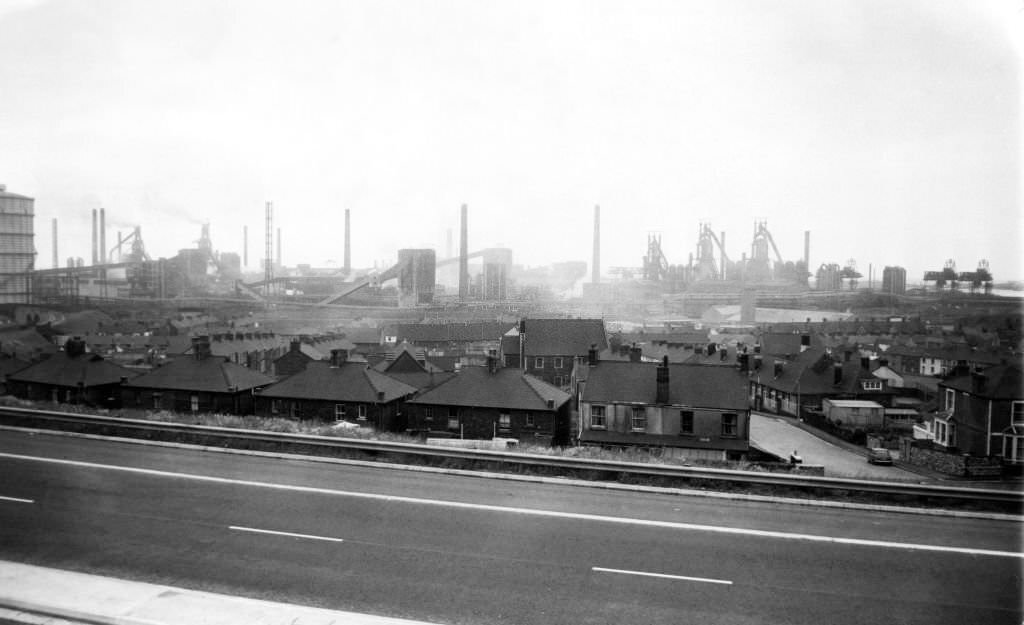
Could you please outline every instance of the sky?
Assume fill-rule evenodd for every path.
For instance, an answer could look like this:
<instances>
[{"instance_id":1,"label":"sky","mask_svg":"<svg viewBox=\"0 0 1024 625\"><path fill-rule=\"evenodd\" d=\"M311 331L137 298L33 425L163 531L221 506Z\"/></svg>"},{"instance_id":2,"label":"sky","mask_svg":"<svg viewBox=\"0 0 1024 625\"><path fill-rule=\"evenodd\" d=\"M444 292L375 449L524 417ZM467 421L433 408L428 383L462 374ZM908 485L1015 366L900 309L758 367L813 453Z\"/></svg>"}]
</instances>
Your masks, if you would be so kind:
<instances>
[{"instance_id":1,"label":"sky","mask_svg":"<svg viewBox=\"0 0 1024 625\"><path fill-rule=\"evenodd\" d=\"M446 256L448 230L458 242L460 205L468 205L470 250L510 246L516 263L532 266L591 257L594 206L601 206L602 268L640 266L649 233L659 232L668 262L685 265L696 246L701 222L726 235L725 249L733 259L750 252L755 220L766 221L785 261L802 258L804 231L811 231L810 267L853 259L866 276L868 264L906 266L911 281L953 259L962 272L986 258L997 281L1024 278L1021 241L1021 100L1024 0L620 0L490 2L478 0L254 1L0 0L0 181L10 191L35 198L37 268L52 265L51 218L59 219L59 257L90 257L91 209L106 208L109 242L138 224L151 256L171 256L197 240L201 223L209 223L215 249L242 253L244 224L249 229L249 266L256 270L264 245L264 205L272 200L285 265L342 262L344 209L351 210L353 266L393 263L400 248L433 247Z\"/></svg>"}]
</instances>

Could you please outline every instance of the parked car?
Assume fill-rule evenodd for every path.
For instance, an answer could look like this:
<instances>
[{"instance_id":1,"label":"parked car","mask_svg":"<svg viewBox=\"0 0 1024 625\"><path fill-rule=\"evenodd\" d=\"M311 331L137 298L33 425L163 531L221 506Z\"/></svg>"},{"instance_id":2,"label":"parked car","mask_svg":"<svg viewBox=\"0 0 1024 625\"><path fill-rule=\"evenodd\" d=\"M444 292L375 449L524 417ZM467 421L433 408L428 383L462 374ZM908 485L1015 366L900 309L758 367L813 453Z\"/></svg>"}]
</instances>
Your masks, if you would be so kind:
<instances>
[{"instance_id":1,"label":"parked car","mask_svg":"<svg viewBox=\"0 0 1024 625\"><path fill-rule=\"evenodd\" d=\"M867 461L872 464L887 465L893 465L893 459L889 450L885 448L879 448L870 448Z\"/></svg>"}]
</instances>

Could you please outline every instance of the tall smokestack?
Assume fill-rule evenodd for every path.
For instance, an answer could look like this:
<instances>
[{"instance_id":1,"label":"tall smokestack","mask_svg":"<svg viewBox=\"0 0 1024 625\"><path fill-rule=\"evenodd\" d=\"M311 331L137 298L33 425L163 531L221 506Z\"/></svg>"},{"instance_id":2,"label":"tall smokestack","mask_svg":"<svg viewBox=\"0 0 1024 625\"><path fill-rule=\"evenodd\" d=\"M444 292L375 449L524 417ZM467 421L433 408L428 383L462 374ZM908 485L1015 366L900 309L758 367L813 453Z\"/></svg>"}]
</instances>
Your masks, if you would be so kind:
<instances>
[{"instance_id":1,"label":"tall smokestack","mask_svg":"<svg viewBox=\"0 0 1024 625\"><path fill-rule=\"evenodd\" d=\"M105 238L105 209L101 207L99 213L99 256L101 264L107 264L107 258Z\"/></svg>"},{"instance_id":2,"label":"tall smokestack","mask_svg":"<svg viewBox=\"0 0 1024 625\"><path fill-rule=\"evenodd\" d=\"M247 225L243 225L243 267L248 267L248 230Z\"/></svg>"},{"instance_id":3,"label":"tall smokestack","mask_svg":"<svg viewBox=\"0 0 1024 625\"><path fill-rule=\"evenodd\" d=\"M98 215L96 209L92 209L92 242L91 240L92 248L92 265L96 265L98 259L97 248L98 244L97 231L97 219Z\"/></svg>"},{"instance_id":4,"label":"tall smokestack","mask_svg":"<svg viewBox=\"0 0 1024 625\"><path fill-rule=\"evenodd\" d=\"M725 251L726 237L726 232L722 230L720 241L722 249L720 250L721 254L721 266L720 271L722 280L726 280L726 262L727 260Z\"/></svg>"},{"instance_id":5,"label":"tall smokestack","mask_svg":"<svg viewBox=\"0 0 1024 625\"><path fill-rule=\"evenodd\" d=\"M277 227L276 236L276 265L279 267L283 267L281 252L281 229Z\"/></svg>"},{"instance_id":6,"label":"tall smokestack","mask_svg":"<svg viewBox=\"0 0 1024 625\"><path fill-rule=\"evenodd\" d=\"M592 283L596 284L600 282L600 207L595 204L594 211L593 242L592 277Z\"/></svg>"},{"instance_id":7,"label":"tall smokestack","mask_svg":"<svg viewBox=\"0 0 1024 625\"><path fill-rule=\"evenodd\" d=\"M465 300L468 294L468 227L467 223L468 215L468 210L467 205L463 204L461 208L460 243L459 274L459 300Z\"/></svg>"},{"instance_id":8,"label":"tall smokestack","mask_svg":"<svg viewBox=\"0 0 1024 625\"><path fill-rule=\"evenodd\" d=\"M344 252L344 263L343 267L346 274L350 273L351 267L351 250L350 227L350 213L349 209L345 209Z\"/></svg>"},{"instance_id":9,"label":"tall smokestack","mask_svg":"<svg viewBox=\"0 0 1024 625\"><path fill-rule=\"evenodd\" d=\"M810 267L809 262L810 236L810 231L805 231L804 236L804 263L805 267L809 272Z\"/></svg>"},{"instance_id":10,"label":"tall smokestack","mask_svg":"<svg viewBox=\"0 0 1024 625\"><path fill-rule=\"evenodd\" d=\"M58 223L57 218L52 218L52 268L58 268L59 261L58 252Z\"/></svg>"}]
</instances>

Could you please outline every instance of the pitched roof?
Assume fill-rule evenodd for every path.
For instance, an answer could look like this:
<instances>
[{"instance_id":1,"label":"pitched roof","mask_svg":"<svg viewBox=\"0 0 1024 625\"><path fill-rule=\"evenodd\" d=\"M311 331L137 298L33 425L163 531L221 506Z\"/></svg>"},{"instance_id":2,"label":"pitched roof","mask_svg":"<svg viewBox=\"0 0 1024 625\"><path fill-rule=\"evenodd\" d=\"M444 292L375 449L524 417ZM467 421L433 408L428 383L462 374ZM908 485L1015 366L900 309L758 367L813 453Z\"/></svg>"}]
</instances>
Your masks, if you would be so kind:
<instances>
[{"instance_id":1,"label":"pitched roof","mask_svg":"<svg viewBox=\"0 0 1024 625\"><path fill-rule=\"evenodd\" d=\"M516 368L498 368L492 373L485 367L464 367L453 378L413 399L409 404L418 404L512 409L530 411L546 411L550 400L556 409L568 402L571 396L563 391Z\"/></svg>"},{"instance_id":2,"label":"pitched roof","mask_svg":"<svg viewBox=\"0 0 1024 625\"><path fill-rule=\"evenodd\" d=\"M222 393L234 393L268 385L274 383L274 378L214 356L198 360L193 357L178 358L128 382L126 386L136 388L151 388Z\"/></svg>"},{"instance_id":3,"label":"pitched roof","mask_svg":"<svg viewBox=\"0 0 1024 625\"><path fill-rule=\"evenodd\" d=\"M683 364L669 364L669 404L685 406L742 410L749 407L747 376L730 367ZM599 361L597 365L589 368L587 383L584 390L583 401L594 402L656 404L657 369L660 365L649 363Z\"/></svg>"},{"instance_id":4,"label":"pitched roof","mask_svg":"<svg viewBox=\"0 0 1024 625\"><path fill-rule=\"evenodd\" d=\"M525 328L525 351L528 356L586 356L591 346L596 343L598 350L606 349L608 345L604 324L601 319L539 319L527 318L522 321Z\"/></svg>"},{"instance_id":5,"label":"pitched roof","mask_svg":"<svg viewBox=\"0 0 1024 625\"><path fill-rule=\"evenodd\" d=\"M939 387L945 387L992 399L1024 400L1024 376L1022 376L1022 366L1019 362L990 367L977 374L983 380L983 386L976 391L973 376L961 376L939 383Z\"/></svg>"},{"instance_id":6,"label":"pitched roof","mask_svg":"<svg viewBox=\"0 0 1024 625\"><path fill-rule=\"evenodd\" d=\"M85 353L69 357L66 352L61 352L47 359L9 375L7 379L19 382L45 384L66 387L76 387L80 384L85 388L120 383L122 378L134 378L138 373L110 362L95 354Z\"/></svg>"},{"instance_id":7,"label":"pitched roof","mask_svg":"<svg viewBox=\"0 0 1024 625\"><path fill-rule=\"evenodd\" d=\"M394 331L399 341L406 340L412 342L458 342L495 341L516 324L505 322L466 322L464 323L436 323L396 324Z\"/></svg>"},{"instance_id":8,"label":"pitched roof","mask_svg":"<svg viewBox=\"0 0 1024 625\"><path fill-rule=\"evenodd\" d=\"M313 361L302 371L265 389L260 394L265 397L278 398L295 398L347 402L372 403L387 403L415 393L417 389L380 372L370 369L366 363L348 362L332 368L329 362ZM378 393L383 393L383 399L379 397Z\"/></svg>"}]
</instances>

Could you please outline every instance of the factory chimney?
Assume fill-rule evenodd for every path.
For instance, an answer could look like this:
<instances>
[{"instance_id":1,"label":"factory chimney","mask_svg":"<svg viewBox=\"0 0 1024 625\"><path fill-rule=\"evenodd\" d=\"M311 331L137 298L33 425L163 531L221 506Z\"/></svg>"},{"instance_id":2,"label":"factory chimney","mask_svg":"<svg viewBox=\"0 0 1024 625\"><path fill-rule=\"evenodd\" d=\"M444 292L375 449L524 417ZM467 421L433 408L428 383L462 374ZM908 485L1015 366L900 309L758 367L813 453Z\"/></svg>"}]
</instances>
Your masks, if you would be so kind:
<instances>
[{"instance_id":1,"label":"factory chimney","mask_svg":"<svg viewBox=\"0 0 1024 625\"><path fill-rule=\"evenodd\" d=\"M105 209L100 207L99 216L99 259L101 264L106 264L107 262L106 246L105 241Z\"/></svg>"},{"instance_id":2,"label":"factory chimney","mask_svg":"<svg viewBox=\"0 0 1024 625\"><path fill-rule=\"evenodd\" d=\"M595 204L594 211L593 244L592 277L591 282L595 284L600 283L600 207Z\"/></svg>"},{"instance_id":3,"label":"factory chimney","mask_svg":"<svg viewBox=\"0 0 1024 625\"><path fill-rule=\"evenodd\" d=\"M726 232L722 230L720 239L721 249L721 269L720 267L721 278L720 279L724 281L726 278L726 267L727 259L725 250L726 238Z\"/></svg>"},{"instance_id":4,"label":"factory chimney","mask_svg":"<svg viewBox=\"0 0 1024 625\"><path fill-rule=\"evenodd\" d=\"M96 265L98 257L97 250L98 243L97 234L97 210L92 208L92 242L91 240L92 248L92 265Z\"/></svg>"},{"instance_id":5,"label":"factory chimney","mask_svg":"<svg viewBox=\"0 0 1024 625\"><path fill-rule=\"evenodd\" d=\"M276 243L276 264L278 268L283 267L281 252L281 229L277 227L276 236L277 236Z\"/></svg>"},{"instance_id":6,"label":"factory chimney","mask_svg":"<svg viewBox=\"0 0 1024 625\"><path fill-rule=\"evenodd\" d=\"M806 270L809 271L810 269L809 260L810 238L810 231L805 231L804 236L804 265Z\"/></svg>"},{"instance_id":7,"label":"factory chimney","mask_svg":"<svg viewBox=\"0 0 1024 625\"><path fill-rule=\"evenodd\" d=\"M56 269L59 265L58 248L58 223L57 218L52 218L52 267Z\"/></svg>"},{"instance_id":8,"label":"factory chimney","mask_svg":"<svg viewBox=\"0 0 1024 625\"><path fill-rule=\"evenodd\" d=\"M464 203L461 208L460 254L459 261L459 298L461 302L467 298L469 277L468 274L468 236L467 221L468 211L467 207Z\"/></svg>"},{"instance_id":9,"label":"factory chimney","mask_svg":"<svg viewBox=\"0 0 1024 625\"><path fill-rule=\"evenodd\" d=\"M243 225L243 267L248 267L248 230L247 225Z\"/></svg>"},{"instance_id":10,"label":"factory chimney","mask_svg":"<svg viewBox=\"0 0 1024 625\"><path fill-rule=\"evenodd\" d=\"M351 267L351 250L350 227L350 213L349 209L345 209L344 240L344 263L343 267L345 274L350 273Z\"/></svg>"}]
</instances>

